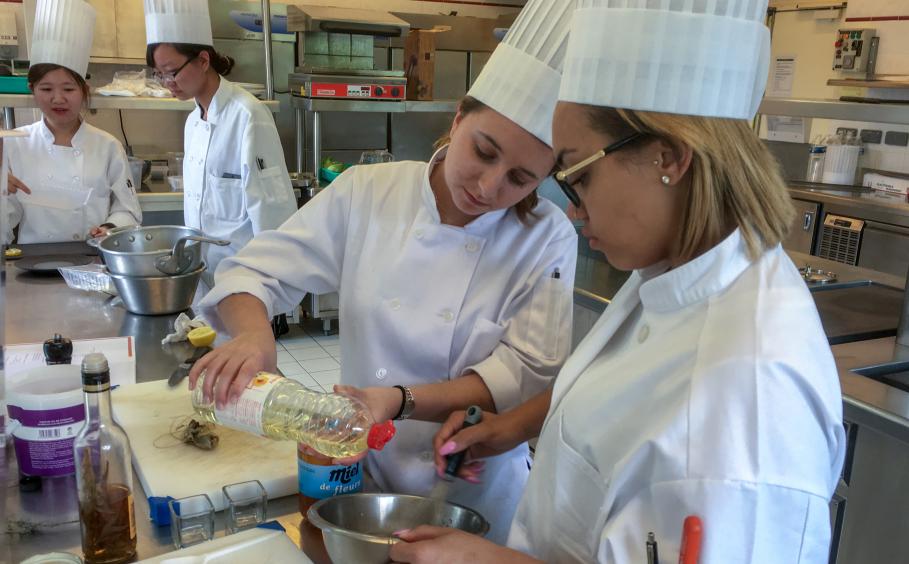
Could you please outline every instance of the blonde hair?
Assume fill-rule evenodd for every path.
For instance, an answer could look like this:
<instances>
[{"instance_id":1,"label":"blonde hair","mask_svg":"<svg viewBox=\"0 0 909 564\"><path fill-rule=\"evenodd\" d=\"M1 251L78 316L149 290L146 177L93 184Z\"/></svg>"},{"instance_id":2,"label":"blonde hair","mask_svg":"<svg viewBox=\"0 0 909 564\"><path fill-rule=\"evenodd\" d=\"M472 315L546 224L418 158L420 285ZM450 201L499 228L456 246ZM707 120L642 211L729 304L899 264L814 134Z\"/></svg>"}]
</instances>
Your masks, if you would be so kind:
<instances>
[{"instance_id":1,"label":"blonde hair","mask_svg":"<svg viewBox=\"0 0 909 564\"><path fill-rule=\"evenodd\" d=\"M734 227L739 227L751 258L757 258L764 250L774 247L784 239L795 216L795 210L774 158L745 121L741 120L592 107L588 109L594 129L618 139L635 131L665 141L675 147L686 146L692 150L690 194L681 218L677 244L679 259L686 261L718 243Z\"/></svg>"}]
</instances>

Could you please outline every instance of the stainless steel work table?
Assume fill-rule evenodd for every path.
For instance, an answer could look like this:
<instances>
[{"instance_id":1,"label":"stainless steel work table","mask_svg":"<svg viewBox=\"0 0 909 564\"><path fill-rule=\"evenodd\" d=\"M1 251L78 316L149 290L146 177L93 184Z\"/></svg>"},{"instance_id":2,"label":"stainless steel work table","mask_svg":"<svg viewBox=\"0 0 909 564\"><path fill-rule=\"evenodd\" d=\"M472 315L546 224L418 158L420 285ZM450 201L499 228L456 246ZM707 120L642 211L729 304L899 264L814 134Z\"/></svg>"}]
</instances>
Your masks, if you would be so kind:
<instances>
[{"instance_id":1,"label":"stainless steel work table","mask_svg":"<svg viewBox=\"0 0 909 564\"><path fill-rule=\"evenodd\" d=\"M73 339L132 336L136 346L136 382L166 379L180 361L189 356L191 347L184 343L162 347L160 340L171 330L176 316L140 316L131 314L99 293L70 290L59 276L37 276L24 272L8 261L5 271L6 344L41 342L57 333ZM12 444L1 452L5 463L0 466L0 481L5 487L4 501L0 506L0 521L3 527L0 545L0 563L16 563L33 555L57 551L71 552L82 556L74 477L45 479L39 492L20 493L18 489L18 470ZM328 562L319 532L308 525L302 527L296 495L268 501L268 518L280 521L293 541L316 563ZM138 479L134 476L139 560L174 550L170 537L170 528L154 526L148 518L148 504ZM78 244L50 245L51 249L79 250ZM216 523L219 537L224 534L223 517L219 511ZM37 525L32 534L9 534L32 525ZM26 253L36 252L25 245Z\"/></svg>"}]
</instances>

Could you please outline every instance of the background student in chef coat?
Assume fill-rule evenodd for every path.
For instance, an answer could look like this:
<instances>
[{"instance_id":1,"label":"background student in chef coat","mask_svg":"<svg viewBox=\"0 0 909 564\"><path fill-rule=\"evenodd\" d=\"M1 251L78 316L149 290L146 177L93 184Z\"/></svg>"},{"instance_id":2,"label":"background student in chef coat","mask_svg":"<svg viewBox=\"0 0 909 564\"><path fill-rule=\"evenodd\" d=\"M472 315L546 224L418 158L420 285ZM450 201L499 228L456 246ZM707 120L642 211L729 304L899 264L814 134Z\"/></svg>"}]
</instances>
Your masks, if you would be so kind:
<instances>
[{"instance_id":1,"label":"background student in chef coat","mask_svg":"<svg viewBox=\"0 0 909 564\"><path fill-rule=\"evenodd\" d=\"M390 554L395 562L456 562L464 553L481 562L646 562L647 532L655 532L661 562L677 562L684 518L697 514L704 524L700 564L827 563L830 537L828 503L838 482L845 446L837 371L811 296L780 244L794 213L775 161L749 126L766 84L769 34L763 23L767 1L720 2L696 14L683 3L625 2L622 8L580 8L574 14L558 108L554 118L554 145L566 195L573 201L585 235L617 268L635 270L557 377L529 480L505 548L462 532L426 527L404 532ZM546 393L518 409L455 435L463 416L452 418L437 438L440 454L477 444L476 456L488 455L528 437L540 427Z\"/></svg>"},{"instance_id":2,"label":"background student in chef coat","mask_svg":"<svg viewBox=\"0 0 909 564\"><path fill-rule=\"evenodd\" d=\"M184 135L184 221L187 226L202 230L207 236L231 241L230 246L205 245L206 281L211 286L214 273L221 260L236 253L260 232L276 228L292 215L297 208L275 122L269 110L248 92L225 79L233 65L233 60L214 51L207 0L145 0L147 44L147 64L154 69L157 79L181 100L195 99L197 106L186 120Z\"/></svg>"},{"instance_id":3,"label":"background student in chef coat","mask_svg":"<svg viewBox=\"0 0 909 564\"><path fill-rule=\"evenodd\" d=\"M535 189L554 167L550 143L552 110L556 104L569 10L546 1L529 3L462 103L450 131L451 143L435 153L430 162L404 162L351 167L279 229L258 235L244 250L221 264L215 286L202 303L203 314L235 338L200 360L191 375L191 386L204 369L206 393L220 404L238 395L258 369L276 370L275 343L267 322L272 314L299 302L305 293L340 292L341 383L368 389L376 420L386 420L401 411L412 420L398 422L398 435L381 452L368 454L367 469L381 490L428 495L436 480L431 441L440 424L452 410L477 403L490 412L508 410L550 386L569 351L577 235L564 213L549 201L537 199ZM522 443L488 464L485 485L476 488L462 482L453 485L450 499L477 509L492 523L491 538L504 539L528 472L528 447ZM540 26L557 28L552 44L530 41ZM404 405L405 391L393 385L409 388L414 403Z\"/></svg>"},{"instance_id":4,"label":"background student in chef coat","mask_svg":"<svg viewBox=\"0 0 909 564\"><path fill-rule=\"evenodd\" d=\"M8 140L6 147L10 166L9 189L9 229L19 225L18 243L80 241L102 234L110 227L141 223L142 214L130 175L126 154L119 141L107 133L83 121L81 113L86 106L91 91L85 80L93 34L95 9L82 0L41 0L37 3L28 82L43 119L19 129L28 133L27 137ZM11 240L12 233L5 233L6 240Z\"/></svg>"}]
</instances>

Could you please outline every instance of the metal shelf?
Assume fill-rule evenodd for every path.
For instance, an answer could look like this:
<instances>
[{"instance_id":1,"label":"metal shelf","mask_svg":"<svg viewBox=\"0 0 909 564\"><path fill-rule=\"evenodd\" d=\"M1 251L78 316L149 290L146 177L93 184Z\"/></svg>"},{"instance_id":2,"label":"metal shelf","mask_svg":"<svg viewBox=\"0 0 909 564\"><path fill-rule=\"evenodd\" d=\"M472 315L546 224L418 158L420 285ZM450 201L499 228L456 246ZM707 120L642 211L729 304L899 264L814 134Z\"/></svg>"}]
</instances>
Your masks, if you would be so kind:
<instances>
[{"instance_id":1,"label":"metal shelf","mask_svg":"<svg viewBox=\"0 0 909 564\"><path fill-rule=\"evenodd\" d=\"M315 99L292 96L291 103L294 108L317 112L352 112L385 113L426 112L434 112L453 113L457 111L459 100L413 101L348 100L334 99Z\"/></svg>"},{"instance_id":2,"label":"metal shelf","mask_svg":"<svg viewBox=\"0 0 909 564\"><path fill-rule=\"evenodd\" d=\"M93 94L89 106L92 109L146 110L183 111L192 111L195 107L195 102L191 100L183 101L173 98L133 97L124 97L104 96ZM0 94L0 107L7 108L32 108L36 107L33 96L29 94ZM276 100L260 102L267 106L271 112L276 113L280 110L280 103Z\"/></svg>"},{"instance_id":3,"label":"metal shelf","mask_svg":"<svg viewBox=\"0 0 909 564\"><path fill-rule=\"evenodd\" d=\"M759 114L795 117L820 118L853 121L860 121L909 125L909 104L865 103L847 102L825 99L763 98L759 110Z\"/></svg>"}]
</instances>

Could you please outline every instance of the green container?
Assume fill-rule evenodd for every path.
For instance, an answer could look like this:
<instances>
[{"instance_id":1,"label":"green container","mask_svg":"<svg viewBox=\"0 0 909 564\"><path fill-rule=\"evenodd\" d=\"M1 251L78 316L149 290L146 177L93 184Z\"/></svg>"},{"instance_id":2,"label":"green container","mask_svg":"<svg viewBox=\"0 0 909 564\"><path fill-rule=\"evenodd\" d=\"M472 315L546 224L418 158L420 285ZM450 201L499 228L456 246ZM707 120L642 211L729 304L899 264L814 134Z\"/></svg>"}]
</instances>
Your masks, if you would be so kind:
<instances>
[{"instance_id":1,"label":"green container","mask_svg":"<svg viewBox=\"0 0 909 564\"><path fill-rule=\"evenodd\" d=\"M0 93L15 94L30 94L31 92L28 87L27 76L0 76Z\"/></svg>"}]
</instances>

